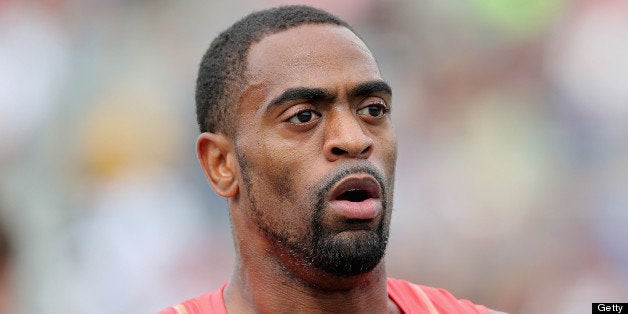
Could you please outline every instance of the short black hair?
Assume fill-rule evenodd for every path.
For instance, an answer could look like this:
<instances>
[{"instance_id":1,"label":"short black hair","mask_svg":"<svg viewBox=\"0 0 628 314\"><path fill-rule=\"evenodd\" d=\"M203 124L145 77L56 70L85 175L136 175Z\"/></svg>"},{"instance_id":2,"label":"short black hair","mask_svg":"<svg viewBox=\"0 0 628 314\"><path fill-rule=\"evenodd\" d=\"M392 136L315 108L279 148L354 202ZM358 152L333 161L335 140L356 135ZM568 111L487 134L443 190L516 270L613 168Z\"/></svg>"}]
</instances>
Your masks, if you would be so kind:
<instances>
[{"instance_id":1,"label":"short black hair","mask_svg":"<svg viewBox=\"0 0 628 314\"><path fill-rule=\"evenodd\" d=\"M238 100L246 82L245 75L247 68L247 56L251 45L258 42L266 36L304 24L329 24L343 26L353 31L348 23L325 11L308 6L292 5L268 9L252 13L238 21L214 39L202 59L199 69L196 88L196 108L197 120L201 132L223 133L234 136L235 126L234 114Z\"/></svg>"}]
</instances>

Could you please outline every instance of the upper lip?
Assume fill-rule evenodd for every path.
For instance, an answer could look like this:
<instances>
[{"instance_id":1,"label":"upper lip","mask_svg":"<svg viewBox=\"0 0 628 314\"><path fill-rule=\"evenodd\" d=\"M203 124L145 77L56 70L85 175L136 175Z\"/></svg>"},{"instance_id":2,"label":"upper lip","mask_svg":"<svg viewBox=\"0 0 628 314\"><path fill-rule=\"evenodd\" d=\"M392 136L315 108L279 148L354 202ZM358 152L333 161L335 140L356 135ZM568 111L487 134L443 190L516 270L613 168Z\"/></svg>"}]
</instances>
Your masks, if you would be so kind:
<instances>
[{"instance_id":1,"label":"upper lip","mask_svg":"<svg viewBox=\"0 0 628 314\"><path fill-rule=\"evenodd\" d=\"M334 200L338 199L341 195L349 191L361 191L362 193L366 193L367 198L380 198L381 194L381 188L379 182L369 175L353 175L343 179L339 182L332 188L330 196L330 200Z\"/></svg>"}]
</instances>

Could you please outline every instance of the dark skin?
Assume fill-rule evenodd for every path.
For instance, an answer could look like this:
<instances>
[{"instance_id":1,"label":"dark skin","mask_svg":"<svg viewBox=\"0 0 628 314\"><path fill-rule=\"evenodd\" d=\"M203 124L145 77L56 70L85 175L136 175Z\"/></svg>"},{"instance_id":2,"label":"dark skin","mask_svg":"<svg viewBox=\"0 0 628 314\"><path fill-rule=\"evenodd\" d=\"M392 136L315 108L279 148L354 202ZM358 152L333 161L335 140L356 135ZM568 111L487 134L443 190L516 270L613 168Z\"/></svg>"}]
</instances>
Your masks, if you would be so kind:
<instances>
[{"instance_id":1,"label":"dark skin","mask_svg":"<svg viewBox=\"0 0 628 314\"><path fill-rule=\"evenodd\" d=\"M374 58L362 41L349 30L339 25L304 25L268 36L252 46L248 57L247 84L242 92L236 114L235 136L218 133L204 133L199 136L197 147L199 159L210 184L218 194L228 199L237 258L236 267L224 294L227 311L233 313L399 313L399 309L387 294L384 260L377 259L375 266L361 273L346 276L331 274L312 263L310 258L319 252L310 246L314 234L312 221L318 222L324 238L334 243L343 243L349 246L381 238L378 228L388 234L396 156L396 141L389 112L392 104L390 88L383 82ZM368 219L356 224L347 222L346 213L334 207L328 194L318 192L336 174L348 169L366 169L379 176L379 194ZM352 172L345 178L375 181L370 173ZM318 201L321 205L319 209L314 208Z\"/></svg>"}]
</instances>

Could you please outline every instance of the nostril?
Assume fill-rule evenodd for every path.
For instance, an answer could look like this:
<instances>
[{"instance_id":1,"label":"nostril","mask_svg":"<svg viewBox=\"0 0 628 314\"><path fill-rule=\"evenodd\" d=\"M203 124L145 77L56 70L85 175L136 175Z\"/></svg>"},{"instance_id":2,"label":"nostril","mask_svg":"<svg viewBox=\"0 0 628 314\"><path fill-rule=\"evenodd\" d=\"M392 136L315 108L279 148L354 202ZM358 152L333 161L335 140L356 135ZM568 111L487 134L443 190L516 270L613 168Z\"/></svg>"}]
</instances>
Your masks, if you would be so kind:
<instances>
[{"instance_id":1,"label":"nostril","mask_svg":"<svg viewBox=\"0 0 628 314\"><path fill-rule=\"evenodd\" d=\"M372 147L369 145L360 152L360 155L364 155L368 154L368 153L371 149Z\"/></svg>"},{"instance_id":2,"label":"nostril","mask_svg":"<svg viewBox=\"0 0 628 314\"><path fill-rule=\"evenodd\" d=\"M342 155L348 152L346 152L346 151L337 147L333 147L331 151L332 151L333 154L338 155Z\"/></svg>"}]
</instances>

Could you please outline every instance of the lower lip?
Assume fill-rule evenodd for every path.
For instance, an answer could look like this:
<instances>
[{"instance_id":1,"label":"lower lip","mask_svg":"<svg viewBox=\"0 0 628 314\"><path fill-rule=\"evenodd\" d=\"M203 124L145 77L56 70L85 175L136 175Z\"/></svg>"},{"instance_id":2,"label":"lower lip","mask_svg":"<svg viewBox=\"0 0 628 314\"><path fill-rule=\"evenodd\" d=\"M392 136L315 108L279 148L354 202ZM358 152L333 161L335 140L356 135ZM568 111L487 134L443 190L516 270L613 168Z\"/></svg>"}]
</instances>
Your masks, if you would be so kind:
<instances>
[{"instance_id":1,"label":"lower lip","mask_svg":"<svg viewBox=\"0 0 628 314\"><path fill-rule=\"evenodd\" d=\"M346 200L334 200L330 202L335 212L344 217L348 219L374 219L378 214L381 208L381 204L380 199L374 198L370 198L360 202L353 202Z\"/></svg>"}]
</instances>

